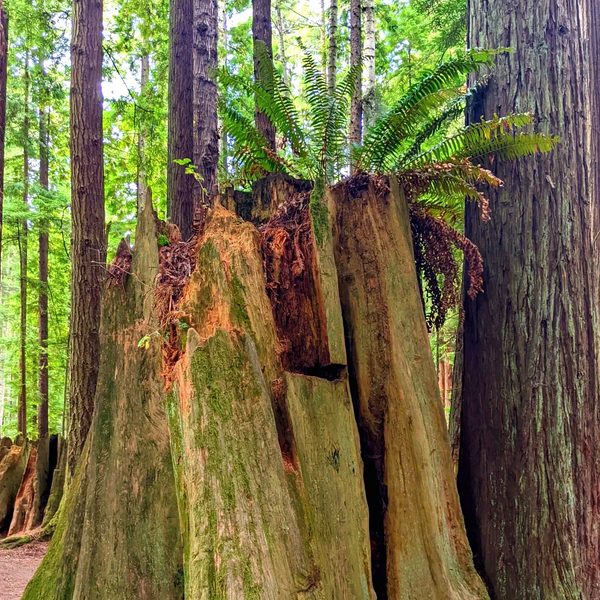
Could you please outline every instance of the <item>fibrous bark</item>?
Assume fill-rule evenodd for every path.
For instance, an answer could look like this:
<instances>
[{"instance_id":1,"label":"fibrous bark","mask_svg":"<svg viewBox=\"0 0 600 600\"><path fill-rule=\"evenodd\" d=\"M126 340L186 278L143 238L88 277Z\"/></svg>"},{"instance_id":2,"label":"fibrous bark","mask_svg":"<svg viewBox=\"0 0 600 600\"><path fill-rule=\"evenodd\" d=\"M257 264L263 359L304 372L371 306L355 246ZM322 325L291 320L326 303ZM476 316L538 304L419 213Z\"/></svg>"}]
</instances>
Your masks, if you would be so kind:
<instances>
[{"instance_id":1,"label":"fibrous bark","mask_svg":"<svg viewBox=\"0 0 600 600\"><path fill-rule=\"evenodd\" d=\"M253 62L254 60L254 72L255 80L259 82L260 76L260 60L257 55L256 48L257 43L263 43L266 47L269 57L273 56L272 39L271 0L252 0L253 13L252 24L254 51ZM271 150L275 150L276 131L274 126L269 117L256 106L255 109L255 123L257 128L263 135L270 146Z\"/></svg>"},{"instance_id":2,"label":"fibrous bark","mask_svg":"<svg viewBox=\"0 0 600 600\"><path fill-rule=\"evenodd\" d=\"M32 529L34 525L34 519L35 515L33 510L36 492L36 473L37 449L33 446L30 451L27 463L17 495L15 499L12 518L8 533L9 537Z\"/></svg>"},{"instance_id":3,"label":"fibrous bark","mask_svg":"<svg viewBox=\"0 0 600 600\"><path fill-rule=\"evenodd\" d=\"M217 171L219 155L219 140L217 110L217 87L213 77L218 65L217 43L218 39L218 0L193 0L193 83L193 160L199 180L194 180L194 205L211 204L217 191Z\"/></svg>"},{"instance_id":4,"label":"fibrous bark","mask_svg":"<svg viewBox=\"0 0 600 600\"><path fill-rule=\"evenodd\" d=\"M363 20L364 36L363 59L363 69L365 76L363 87L363 110L365 130L373 126L377 116L377 111L376 92L375 88L376 82L375 59L376 32L375 25L375 4L374 0L363 0Z\"/></svg>"},{"instance_id":5,"label":"fibrous bark","mask_svg":"<svg viewBox=\"0 0 600 600\"><path fill-rule=\"evenodd\" d=\"M81 459L60 511L55 533L47 556L25 592L24 599L91 600L145 598L157 600L179 600L183 597L182 552L167 420L164 405L159 336L150 336L147 346L139 342L158 327L152 313L152 288L158 264L157 234L151 200L147 199L138 223L131 275L124 278L122 284L110 285L105 295L102 320L102 353L93 424Z\"/></svg>"},{"instance_id":6,"label":"fibrous bark","mask_svg":"<svg viewBox=\"0 0 600 600\"><path fill-rule=\"evenodd\" d=\"M351 152L354 145L359 145L362 140L362 37L361 16L362 4L361 0L351 0L350 35L351 54L350 59L350 63L351 67L360 69L352 95L351 105L349 139ZM353 163L351 159L351 171L353 171Z\"/></svg>"},{"instance_id":7,"label":"fibrous bark","mask_svg":"<svg viewBox=\"0 0 600 600\"><path fill-rule=\"evenodd\" d=\"M337 68L337 40L338 18L338 0L331 0L329 11L328 51L327 54L327 77L328 89L331 94L334 91L336 86Z\"/></svg>"},{"instance_id":8,"label":"fibrous bark","mask_svg":"<svg viewBox=\"0 0 600 600\"><path fill-rule=\"evenodd\" d=\"M173 161L187 159L194 160L193 73L193 0L170 0L169 47L168 135L167 192L167 213L170 221L177 225L184 240L188 240L191 236L193 216L193 193L194 181L193 177L185 173L186 167Z\"/></svg>"},{"instance_id":9,"label":"fibrous bark","mask_svg":"<svg viewBox=\"0 0 600 600\"><path fill-rule=\"evenodd\" d=\"M347 344L351 385L361 440L362 454L365 466L365 487L369 502L374 585L378 598L403 599L487 598L486 591L474 568L463 524L451 461L447 433L416 275L407 203L396 181L376 180L358 176L332 190L329 201L334 231L334 245Z\"/></svg>"},{"instance_id":10,"label":"fibrous bark","mask_svg":"<svg viewBox=\"0 0 600 600\"><path fill-rule=\"evenodd\" d=\"M72 277L71 287L69 413L70 420L69 443L69 469L72 474L82 450L91 424L100 357L100 341L99 334L106 245L105 233L102 112L102 0L78 0L73 6L72 62L70 102L70 147L71 151Z\"/></svg>"},{"instance_id":11,"label":"fibrous bark","mask_svg":"<svg viewBox=\"0 0 600 600\"><path fill-rule=\"evenodd\" d=\"M18 241L20 266L20 349L19 363L20 381L18 403L18 431L27 438L27 390L26 351L27 316L27 300L28 234L28 220L26 216L19 225ZM24 103L25 107L23 125L23 211L26 215L29 210L29 147L29 91L30 87L29 68L29 52L26 50L24 72L25 88Z\"/></svg>"},{"instance_id":12,"label":"fibrous bark","mask_svg":"<svg viewBox=\"0 0 600 600\"><path fill-rule=\"evenodd\" d=\"M514 52L499 56L488 85L468 112L471 123L500 114L531 111L538 131L560 135L562 141L551 154L498 165L494 169L506 185L489 195L492 221L483 223L475 206L466 206L466 234L480 249L484 262L484 293L465 303L464 347L461 432L458 480L467 529L481 569L489 583L492 596L498 600L589 599L600 597L599 474L600 431L597 322L598 318L597 228L600 205L597 186L598 132L589 124L598 118L594 106L596 55L590 55L589 39L598 24L590 21L589 2L524 0L507 5L500 0L470 2L469 43L471 47L511 47Z\"/></svg>"}]
</instances>

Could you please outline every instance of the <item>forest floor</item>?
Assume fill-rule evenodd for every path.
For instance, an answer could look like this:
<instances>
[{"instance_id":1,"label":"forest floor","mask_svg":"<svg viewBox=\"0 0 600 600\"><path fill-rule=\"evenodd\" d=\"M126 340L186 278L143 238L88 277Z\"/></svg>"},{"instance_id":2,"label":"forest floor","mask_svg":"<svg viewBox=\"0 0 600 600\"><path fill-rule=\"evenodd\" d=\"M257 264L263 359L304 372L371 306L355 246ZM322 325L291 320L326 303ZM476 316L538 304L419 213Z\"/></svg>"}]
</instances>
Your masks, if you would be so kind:
<instances>
[{"instance_id":1,"label":"forest floor","mask_svg":"<svg viewBox=\"0 0 600 600\"><path fill-rule=\"evenodd\" d=\"M0 600L20 600L21 597L29 581L33 576L37 568L48 549L49 542L33 542L17 548L4 550L0 548Z\"/></svg>"}]
</instances>

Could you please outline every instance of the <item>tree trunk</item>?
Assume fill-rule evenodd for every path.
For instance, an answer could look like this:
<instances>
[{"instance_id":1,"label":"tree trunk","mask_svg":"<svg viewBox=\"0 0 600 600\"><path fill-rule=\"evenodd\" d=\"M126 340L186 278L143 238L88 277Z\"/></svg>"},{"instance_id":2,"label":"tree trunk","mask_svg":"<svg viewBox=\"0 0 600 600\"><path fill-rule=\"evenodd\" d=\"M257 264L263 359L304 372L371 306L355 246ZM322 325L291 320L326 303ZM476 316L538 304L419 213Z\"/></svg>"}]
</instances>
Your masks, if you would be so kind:
<instances>
[{"instance_id":1,"label":"tree trunk","mask_svg":"<svg viewBox=\"0 0 600 600\"><path fill-rule=\"evenodd\" d=\"M362 40L361 17L361 0L351 0L351 5L350 42L351 46L350 67L359 67L360 73L357 78L351 101L350 127L349 134L350 150L352 154L353 146L361 144L362 138ZM351 170L351 175L354 170L354 165L351 158L350 164Z\"/></svg>"},{"instance_id":2,"label":"tree trunk","mask_svg":"<svg viewBox=\"0 0 600 600\"><path fill-rule=\"evenodd\" d=\"M221 41L219 48L219 61L220 67L227 68L228 38L227 13L227 7L226 0L219 0L219 34ZM219 118L220 146L220 159L223 170L226 176L228 175L228 139L223 120ZM227 89L222 92L227 94Z\"/></svg>"},{"instance_id":3,"label":"tree trunk","mask_svg":"<svg viewBox=\"0 0 600 600\"><path fill-rule=\"evenodd\" d=\"M253 15L252 24L254 51L254 72L255 80L259 81L260 65L260 61L257 56L256 49L257 42L261 42L265 44L270 57L273 57L272 40L271 0L252 0ZM276 131L274 126L269 117L255 106L255 123L257 128L263 135L267 141L271 149L274 151L276 147Z\"/></svg>"},{"instance_id":4,"label":"tree trunk","mask_svg":"<svg viewBox=\"0 0 600 600\"><path fill-rule=\"evenodd\" d=\"M2 236L3 214L4 184L5 140L6 118L7 76L8 50L8 21L6 11L3 5L3 1L0 0L0 284L2 279Z\"/></svg>"},{"instance_id":5,"label":"tree trunk","mask_svg":"<svg viewBox=\"0 0 600 600\"><path fill-rule=\"evenodd\" d=\"M45 507L42 525L44 529L49 525L59 508L62 499L66 476L67 466L67 444L65 439L59 435L57 440L56 455L56 464L52 476L52 481L47 502Z\"/></svg>"},{"instance_id":6,"label":"tree trunk","mask_svg":"<svg viewBox=\"0 0 600 600\"><path fill-rule=\"evenodd\" d=\"M71 324L70 339L71 363L69 398L70 403L69 472L73 474L91 424L100 355L99 331L106 248L104 205L103 144L102 119L102 0L79 0L73 6L72 60L70 117L72 242Z\"/></svg>"},{"instance_id":7,"label":"tree trunk","mask_svg":"<svg viewBox=\"0 0 600 600\"><path fill-rule=\"evenodd\" d=\"M157 331L158 324L152 315L153 287L158 266L156 219L149 197L138 221L133 255L123 240L117 257L124 258L133 275L111 279L103 300L101 365L98 380L93 424L81 458L60 510L55 532L48 553L24 594L24 600L95 600L144 598L150 600L181 600L183 596L182 550L177 511L177 504L161 370L160 336L150 334ZM149 335L147 347L139 342Z\"/></svg>"},{"instance_id":8,"label":"tree trunk","mask_svg":"<svg viewBox=\"0 0 600 600\"><path fill-rule=\"evenodd\" d=\"M286 27L282 12L281 0L277 0L275 5L276 11L279 48L279 59L282 65L283 75L282 74L283 80L286 86L290 87L290 79L285 48L285 39Z\"/></svg>"},{"instance_id":9,"label":"tree trunk","mask_svg":"<svg viewBox=\"0 0 600 600\"><path fill-rule=\"evenodd\" d=\"M49 389L48 358L48 258L49 246L48 223L44 218L40 223L39 244L39 294L38 319L40 354L39 363L38 389L39 393L38 416L38 438L48 436L48 411ZM46 107L42 106L40 110L39 135L39 151L40 159L39 182L42 189L47 191L49 187L49 166L47 120L50 116L46 111Z\"/></svg>"},{"instance_id":10,"label":"tree trunk","mask_svg":"<svg viewBox=\"0 0 600 600\"><path fill-rule=\"evenodd\" d=\"M427 331L415 268L407 202L396 181L386 181L355 177L346 184L333 188L328 201L332 217L341 302L347 343L350 381L361 440L366 492L369 504L374 586L378 599L431 600L488 598L485 588L475 571L463 524L451 460L447 433Z\"/></svg>"},{"instance_id":11,"label":"tree trunk","mask_svg":"<svg viewBox=\"0 0 600 600\"><path fill-rule=\"evenodd\" d=\"M194 185L194 207L203 204L211 204L217 191L217 172L219 153L219 142L217 112L217 86L212 77L218 65L217 41L218 37L218 0L193 0L194 10L193 46L194 50L193 61L194 76L193 81L194 137L193 141L194 161L198 178Z\"/></svg>"},{"instance_id":12,"label":"tree trunk","mask_svg":"<svg viewBox=\"0 0 600 600\"><path fill-rule=\"evenodd\" d=\"M144 120L140 119L139 123L138 140L138 165L137 188L137 210L140 214L147 195L147 180L145 164L146 158L145 149L147 141ZM144 98L149 81L150 67L150 59L148 51L144 53L140 61L141 68L140 79L140 98Z\"/></svg>"},{"instance_id":13,"label":"tree trunk","mask_svg":"<svg viewBox=\"0 0 600 600\"><path fill-rule=\"evenodd\" d=\"M471 123L503 113L532 111L538 130L559 135L563 140L551 154L497 165L496 173L505 183L503 189L489 193L492 221L483 223L474 204L466 207L466 234L479 248L484 259L484 294L465 302L462 416L458 481L469 536L480 567L490 585L492 595L496 600L569 599L594 599L600 597L599 478L600 428L598 366L597 224L600 204L594 174L598 170L597 131L589 124L597 119L593 106L595 56L590 55L589 38L597 24L589 22L589 12L577 1L519 0L508 10L502 0L470 1L469 40L470 47L512 47L514 53L498 56L489 84L468 112Z\"/></svg>"},{"instance_id":14,"label":"tree trunk","mask_svg":"<svg viewBox=\"0 0 600 600\"><path fill-rule=\"evenodd\" d=\"M331 0L330 6L329 17L328 48L328 57L327 79L328 87L330 94L334 91L336 86L337 66L337 40L338 18L338 0Z\"/></svg>"},{"instance_id":15,"label":"tree trunk","mask_svg":"<svg viewBox=\"0 0 600 600\"><path fill-rule=\"evenodd\" d=\"M18 431L27 437L27 386L26 345L27 323L27 275L28 253L27 243L28 229L28 220L25 215L21 223L18 236L19 244L20 272L20 359L19 363L20 377L20 382L18 406ZM28 149L29 137L29 52L26 50L25 61L25 85L23 133L23 211L26 215L29 210L29 153Z\"/></svg>"},{"instance_id":16,"label":"tree trunk","mask_svg":"<svg viewBox=\"0 0 600 600\"><path fill-rule=\"evenodd\" d=\"M375 21L375 4L374 0L363 0L364 34L363 66L365 75L363 95L363 102L364 124L366 130L373 126L377 118L377 106L375 84L376 86L375 55L376 36Z\"/></svg>"},{"instance_id":17,"label":"tree trunk","mask_svg":"<svg viewBox=\"0 0 600 600\"><path fill-rule=\"evenodd\" d=\"M183 240L188 240L191 236L193 217L193 198L194 178L186 173L186 167L175 162L175 160L194 160L194 142L193 91L194 87L193 70L193 0L170 0L169 49L168 131L167 198L167 213L169 220L179 227Z\"/></svg>"}]
</instances>

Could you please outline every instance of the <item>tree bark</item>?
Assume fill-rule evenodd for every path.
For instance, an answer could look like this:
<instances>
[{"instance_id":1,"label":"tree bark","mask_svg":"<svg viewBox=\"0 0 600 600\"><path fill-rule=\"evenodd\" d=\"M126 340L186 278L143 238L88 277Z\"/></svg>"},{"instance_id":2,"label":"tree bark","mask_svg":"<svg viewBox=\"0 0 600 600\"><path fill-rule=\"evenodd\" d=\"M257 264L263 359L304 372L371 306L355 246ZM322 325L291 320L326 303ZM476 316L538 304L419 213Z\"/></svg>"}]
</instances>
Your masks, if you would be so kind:
<instances>
[{"instance_id":1,"label":"tree bark","mask_svg":"<svg viewBox=\"0 0 600 600\"><path fill-rule=\"evenodd\" d=\"M38 438L48 436L48 412L49 390L48 355L48 262L49 244L48 223L47 219L43 219L40 224L39 243L39 289L38 312L39 344L40 348L38 386L39 395L38 414ZM49 165L47 120L49 115L44 104L40 110L39 135L39 153L40 159L39 182L42 189L47 191L49 187Z\"/></svg>"},{"instance_id":2,"label":"tree bark","mask_svg":"<svg viewBox=\"0 0 600 600\"><path fill-rule=\"evenodd\" d=\"M484 294L465 302L464 346L461 431L458 481L467 528L480 567L496 600L525 600L551 598L591 600L600 597L599 482L600 402L598 376L598 345L597 230L600 203L595 175L598 166L596 116L593 106L595 57L590 55L589 39L591 31L589 4L573 1L521 0L508 7L502 0L470 1L469 47L512 47L513 53L499 56L489 84L469 110L469 122L512 112L532 112L538 130L559 135L563 140L552 154L496 165L497 175L506 183L501 190L489 192L492 221L483 223L474 204L466 207L466 234L479 248L484 260Z\"/></svg>"},{"instance_id":3,"label":"tree bark","mask_svg":"<svg viewBox=\"0 0 600 600\"><path fill-rule=\"evenodd\" d=\"M252 0L253 14L252 24L254 51L253 55L255 80L259 81L260 67L260 61L257 56L256 49L257 42L261 42L265 44L270 57L273 57L272 38L271 5L271 0ZM276 131L274 126L269 117L256 106L255 109L255 123L257 128L263 135L271 148L274 152L276 145Z\"/></svg>"},{"instance_id":4,"label":"tree bark","mask_svg":"<svg viewBox=\"0 0 600 600\"><path fill-rule=\"evenodd\" d=\"M146 138L146 133L144 125L144 120L140 118L138 136L138 165L137 188L137 210L139 214L143 208L147 193L147 179L145 165L146 158L145 149L147 141ZM146 50L140 60L140 98L144 99L147 86L149 82L150 68L150 59L149 54Z\"/></svg>"},{"instance_id":5,"label":"tree bark","mask_svg":"<svg viewBox=\"0 0 600 600\"><path fill-rule=\"evenodd\" d=\"M20 272L20 358L19 362L20 380L18 407L18 431L27 437L27 385L26 350L27 316L27 275L28 253L27 243L28 231L28 223L27 216L25 216L20 224L20 228L18 236L19 244ZM26 215L29 212L29 153L28 149L29 137L29 88L30 84L29 73L29 52L26 50L24 77L25 81L23 137L23 211Z\"/></svg>"},{"instance_id":6,"label":"tree bark","mask_svg":"<svg viewBox=\"0 0 600 600\"><path fill-rule=\"evenodd\" d=\"M337 40L338 18L338 0L331 0L329 14L328 50L327 59L328 59L327 78L328 87L330 94L334 91L336 86L337 66Z\"/></svg>"},{"instance_id":7,"label":"tree bark","mask_svg":"<svg viewBox=\"0 0 600 600\"><path fill-rule=\"evenodd\" d=\"M364 34L363 64L365 76L363 94L363 103L364 125L366 131L373 126L377 118L377 106L375 88L376 82L375 59L376 32L375 25L375 4L374 0L363 0Z\"/></svg>"},{"instance_id":8,"label":"tree bark","mask_svg":"<svg viewBox=\"0 0 600 600\"><path fill-rule=\"evenodd\" d=\"M333 234L342 310L346 335L351 388L361 440L366 493L369 504L373 579L378 599L433 600L487 598L487 593L474 568L462 518L452 465L448 438L426 326L414 261L408 207L403 193L394 179L387 182L356 177L345 184L331 189L328 201L333 222Z\"/></svg>"},{"instance_id":9,"label":"tree bark","mask_svg":"<svg viewBox=\"0 0 600 600\"><path fill-rule=\"evenodd\" d=\"M169 49L168 135L167 194L167 213L169 220L179 227L183 240L188 240L191 236L193 217L193 196L194 178L186 173L186 167L173 161L178 160L194 160L194 125L193 92L194 88L193 69L193 0L170 0Z\"/></svg>"},{"instance_id":10,"label":"tree bark","mask_svg":"<svg viewBox=\"0 0 600 600\"><path fill-rule=\"evenodd\" d=\"M12 517L14 505L28 461L31 447L27 440L22 446L12 445L8 453L4 456L0 462L0 532L8 531Z\"/></svg>"},{"instance_id":11,"label":"tree bark","mask_svg":"<svg viewBox=\"0 0 600 600\"><path fill-rule=\"evenodd\" d=\"M70 345L71 357L69 397L70 407L69 458L69 472L73 474L91 425L100 356L100 344L99 333L106 250L104 199L102 108L102 0L77 0L73 6L71 97L70 115L72 245L71 320Z\"/></svg>"},{"instance_id":12,"label":"tree bark","mask_svg":"<svg viewBox=\"0 0 600 600\"><path fill-rule=\"evenodd\" d=\"M219 153L219 141L217 111L217 86L212 77L218 65L217 41L218 37L218 0L193 0L194 10L193 49L194 47L193 62L194 77L193 98L194 119L193 134L194 163L198 178L194 183L194 207L203 204L211 204L218 191L217 184L217 172Z\"/></svg>"},{"instance_id":13,"label":"tree bark","mask_svg":"<svg viewBox=\"0 0 600 600\"><path fill-rule=\"evenodd\" d=\"M352 152L353 146L361 144L362 138L362 39L361 16L362 4L361 0L351 0L350 45L351 45L350 66L359 68L360 72L357 78L351 101L350 128L349 137L351 156L350 166L352 175L354 169L354 165L352 159Z\"/></svg>"},{"instance_id":14,"label":"tree bark","mask_svg":"<svg viewBox=\"0 0 600 600\"><path fill-rule=\"evenodd\" d=\"M285 48L285 39L286 27L282 12L281 0L277 0L275 5L277 20L277 28L279 40L279 59L282 65L283 73L282 77L285 84L289 87L290 85L290 80L288 68L288 63Z\"/></svg>"},{"instance_id":15,"label":"tree bark","mask_svg":"<svg viewBox=\"0 0 600 600\"><path fill-rule=\"evenodd\" d=\"M2 279L2 236L3 214L4 184L5 140L6 118L7 75L8 51L8 21L6 11L1 0L0 1L0 284Z\"/></svg>"}]
</instances>

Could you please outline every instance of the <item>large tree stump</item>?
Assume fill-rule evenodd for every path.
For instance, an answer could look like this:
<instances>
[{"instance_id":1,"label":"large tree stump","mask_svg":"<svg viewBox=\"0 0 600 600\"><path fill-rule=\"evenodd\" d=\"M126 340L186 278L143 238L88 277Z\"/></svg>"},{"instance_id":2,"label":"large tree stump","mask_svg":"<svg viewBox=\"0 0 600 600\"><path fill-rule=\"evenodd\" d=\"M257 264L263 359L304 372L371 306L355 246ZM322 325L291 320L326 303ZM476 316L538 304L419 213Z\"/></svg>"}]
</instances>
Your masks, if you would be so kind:
<instances>
[{"instance_id":1,"label":"large tree stump","mask_svg":"<svg viewBox=\"0 0 600 600\"><path fill-rule=\"evenodd\" d=\"M27 600L46 598L53 600L129 600L140 598L156 600L178 600L183 597L181 560L182 552L167 420L162 389L160 347L158 336L151 336L147 347L139 347L140 339L156 330L157 325L152 316L152 290L158 264L157 236L151 202L147 201L138 223L131 275L127 275L127 247L121 245L120 255L122 272L106 290L102 320L102 352L93 423L76 475L67 492L49 552L23 596Z\"/></svg>"},{"instance_id":2,"label":"large tree stump","mask_svg":"<svg viewBox=\"0 0 600 600\"><path fill-rule=\"evenodd\" d=\"M415 270L407 202L396 180L373 179L359 175L331 190L328 201L333 220L334 244L349 358L349 366L365 465L365 481L370 510L375 588L379 598L410 600L486 598L486 591L474 568L464 528L452 466L448 438Z\"/></svg>"},{"instance_id":3,"label":"large tree stump","mask_svg":"<svg viewBox=\"0 0 600 600\"><path fill-rule=\"evenodd\" d=\"M35 514L35 503L37 487L37 447L31 447L27 464L14 504L13 516L11 522L8 532L9 537L31 530L34 526Z\"/></svg>"},{"instance_id":4,"label":"large tree stump","mask_svg":"<svg viewBox=\"0 0 600 600\"><path fill-rule=\"evenodd\" d=\"M197 267L187 287L180 310L189 322L184 351L173 371L174 391L171 418L174 463L176 467L185 551L186 598L303 598L372 599L368 518L356 428L346 381L333 382L317 377L284 373L279 356L280 345L271 304L267 295L258 233L253 226L218 206L213 210L199 250Z\"/></svg>"},{"instance_id":5,"label":"large tree stump","mask_svg":"<svg viewBox=\"0 0 600 600\"><path fill-rule=\"evenodd\" d=\"M52 520L59 508L60 503L62 499L65 482L67 465L67 445L66 440L58 435L56 452L57 454L56 461L56 465L53 471L52 477L52 481L41 527L45 528Z\"/></svg>"}]
</instances>

